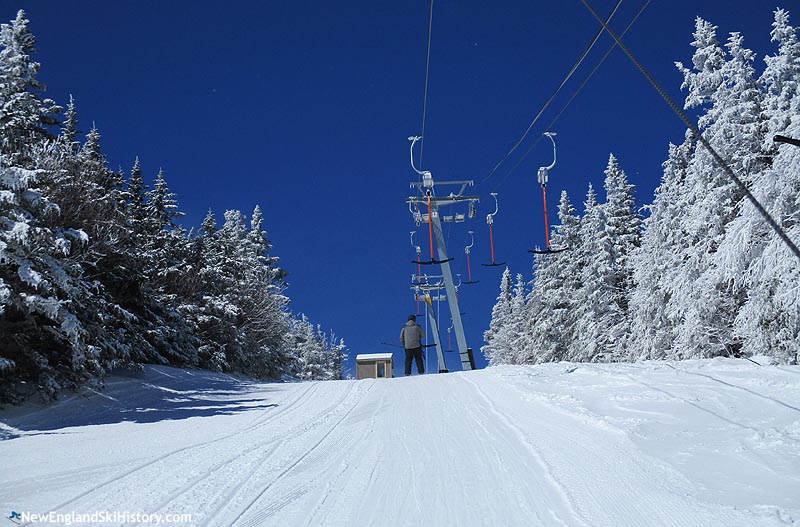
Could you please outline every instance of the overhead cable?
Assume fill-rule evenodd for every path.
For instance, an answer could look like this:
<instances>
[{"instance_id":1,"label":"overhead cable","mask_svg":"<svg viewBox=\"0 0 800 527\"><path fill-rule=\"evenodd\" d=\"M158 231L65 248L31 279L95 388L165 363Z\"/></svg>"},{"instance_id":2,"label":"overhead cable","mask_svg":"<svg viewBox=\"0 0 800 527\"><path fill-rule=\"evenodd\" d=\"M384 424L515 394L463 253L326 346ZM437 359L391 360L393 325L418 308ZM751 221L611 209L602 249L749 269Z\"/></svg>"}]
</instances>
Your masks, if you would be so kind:
<instances>
[{"instance_id":1,"label":"overhead cable","mask_svg":"<svg viewBox=\"0 0 800 527\"><path fill-rule=\"evenodd\" d=\"M540 117L565 85L568 82L599 39L603 32L602 27L597 33L568 73L564 78L558 87L546 101L535 116L525 131L519 139L502 159L496 163L489 173L480 183L482 184L492 177L499 167L505 162L524 140ZM619 0L611 13L608 17L607 22L611 21L623 1Z\"/></svg>"},{"instance_id":2,"label":"overhead cable","mask_svg":"<svg viewBox=\"0 0 800 527\"><path fill-rule=\"evenodd\" d=\"M421 132L419 162L419 166L422 167L423 152L425 133L425 127L427 104L429 74L430 54L431 44L432 22L434 0L431 0L430 5L428 36L426 62L426 71L424 87L423 106Z\"/></svg>"},{"instance_id":3,"label":"overhead cable","mask_svg":"<svg viewBox=\"0 0 800 527\"><path fill-rule=\"evenodd\" d=\"M550 123L545 128L545 130L552 130L555 124L564 112L570 105L611 53L618 46L614 41L602 58L584 80L566 103L562 107L558 113ZM522 163L541 140L544 135L538 137L519 160L505 175L495 187L497 190L505 181ZM633 25L648 6L652 0L646 0L638 12L625 29L620 35L621 39L630 30Z\"/></svg>"}]
</instances>

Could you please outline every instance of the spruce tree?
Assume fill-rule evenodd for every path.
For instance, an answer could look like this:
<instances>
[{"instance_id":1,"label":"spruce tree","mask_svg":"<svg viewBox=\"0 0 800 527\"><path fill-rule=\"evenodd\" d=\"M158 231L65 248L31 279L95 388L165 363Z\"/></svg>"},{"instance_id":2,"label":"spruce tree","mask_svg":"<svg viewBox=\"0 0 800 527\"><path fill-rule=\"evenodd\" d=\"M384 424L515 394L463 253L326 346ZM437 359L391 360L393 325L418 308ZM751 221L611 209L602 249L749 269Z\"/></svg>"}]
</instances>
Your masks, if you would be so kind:
<instances>
[{"instance_id":1,"label":"spruce tree","mask_svg":"<svg viewBox=\"0 0 800 527\"><path fill-rule=\"evenodd\" d=\"M171 192L164 176L163 169L160 169L154 183L152 190L146 192L145 194L147 201L145 208L149 222L149 230L154 233L159 232L164 229L175 227L176 225L174 220L184 215L183 213L179 211L175 194Z\"/></svg>"},{"instance_id":2,"label":"spruce tree","mask_svg":"<svg viewBox=\"0 0 800 527\"><path fill-rule=\"evenodd\" d=\"M677 286L670 310L683 312L682 320L676 331L676 350L681 357L696 357L738 354L741 343L732 333L734 318L744 299L744 290L740 271L751 257L750 247L741 244L739 235L731 232L731 224L739 214L744 194L716 163L706 148L698 148L689 166L686 190L687 232L691 244L680 270L681 283ZM696 68L699 61L695 59L696 71L682 70L688 87L687 106L703 105L705 111L700 119L701 131L710 144L725 158L730 160L731 167L747 184L762 167L760 147L763 140L763 126L752 63L754 54L743 47L741 36L734 32L727 43L730 58L715 62L713 69L704 64L702 68ZM716 39L716 28L698 19L698 41L706 42L706 47L698 47L695 55L720 57L721 48Z\"/></svg>"},{"instance_id":3,"label":"spruce tree","mask_svg":"<svg viewBox=\"0 0 800 527\"><path fill-rule=\"evenodd\" d=\"M583 265L576 250L580 247L580 219L576 214L566 192L562 191L558 215L561 223L554 227L554 232L551 238L551 247L565 251L560 253L535 255L534 278L527 303L528 317L527 343L525 347L526 355L522 362L529 363L552 362L566 359L569 355L568 349L575 336L577 296L581 286L581 269Z\"/></svg>"},{"instance_id":4,"label":"spruce tree","mask_svg":"<svg viewBox=\"0 0 800 527\"><path fill-rule=\"evenodd\" d=\"M685 225L688 218L687 204L681 198L685 190L688 168L697 144L688 130L681 145L670 145L668 160L663 164L664 170L660 185L656 189L653 203L648 207L650 214L644 222L644 228L640 247L634 250L632 257L634 285L630 303L630 316L631 324L627 347L628 358L632 360L669 358L672 352L675 331L683 316L679 309L671 309L670 299L675 296L681 265L688 252L688 236Z\"/></svg>"},{"instance_id":5,"label":"spruce tree","mask_svg":"<svg viewBox=\"0 0 800 527\"><path fill-rule=\"evenodd\" d=\"M12 376L0 383L0 400L18 401L30 395L24 388L38 387L45 397L53 397L63 388L76 386L92 374L102 374L103 365L94 347L87 343L86 329L79 317L80 308L92 304L92 293L74 257L88 241L86 234L78 229L49 228L41 218L56 215L57 208L38 187L37 183L45 176L45 169L30 170L14 165L10 158L0 154L0 333L6 337L0 340L0 359L5 373ZM36 149L30 149L27 158L30 163L38 156Z\"/></svg>"},{"instance_id":6,"label":"spruce tree","mask_svg":"<svg viewBox=\"0 0 800 527\"><path fill-rule=\"evenodd\" d=\"M139 158L137 156L131 171L127 189L130 199L128 209L128 215L134 232L141 236L147 230L143 224L147 216L147 210L145 202L145 192L147 191Z\"/></svg>"},{"instance_id":7,"label":"spruce tree","mask_svg":"<svg viewBox=\"0 0 800 527\"><path fill-rule=\"evenodd\" d=\"M492 310L492 315L489 327L484 333L484 340L486 344L480 348L482 352L489 362L490 365L505 364L510 363L511 359L504 335L504 329L509 322L512 306L512 289L511 272L507 267L501 276L500 287L500 291L495 304Z\"/></svg>"},{"instance_id":8,"label":"spruce tree","mask_svg":"<svg viewBox=\"0 0 800 527\"><path fill-rule=\"evenodd\" d=\"M608 274L607 282L614 302L616 315L608 329L615 347L613 360L620 360L626 356L625 344L630 328L629 303L633 292L633 255L641 243L642 220L637 210L634 188L612 153L605 172L606 201L604 205L605 227L601 237L606 241L602 244L610 251L610 268L606 270Z\"/></svg>"},{"instance_id":9,"label":"spruce tree","mask_svg":"<svg viewBox=\"0 0 800 527\"><path fill-rule=\"evenodd\" d=\"M747 290L747 297L734 321L733 335L741 339L743 353L750 355L768 355L781 362L797 361L797 355L800 350L800 292L796 286L800 278L800 266L792 253L749 203L745 203L735 223L738 233L752 247L747 268L743 273L743 281ZM771 159L771 166L765 167L753 180L753 193L794 241L800 239L798 226L800 213L800 186L796 175L800 166L800 150L790 145L777 145L772 142L772 137L777 134L800 137L800 123L796 117L800 106L800 89L797 82L800 77L800 42L797 29L790 25L787 11L777 9L775 13L771 37L778 47L776 55L765 57L766 67L759 80L762 97L762 106L767 123L767 132L763 146L766 159Z\"/></svg>"},{"instance_id":10,"label":"spruce tree","mask_svg":"<svg viewBox=\"0 0 800 527\"><path fill-rule=\"evenodd\" d=\"M80 145L80 144L77 138L78 130L78 121L76 108L73 96L70 94L70 99L60 131L59 138L68 148L69 152L76 153Z\"/></svg>"},{"instance_id":11,"label":"spruce tree","mask_svg":"<svg viewBox=\"0 0 800 527\"><path fill-rule=\"evenodd\" d=\"M41 65L33 60L32 55L35 51L35 38L28 27L29 21L26 17L24 11L20 10L14 20L9 24L0 24L0 147L5 156L7 166L17 166L23 168L33 168L27 155L29 147L52 137L49 128L58 124L56 117L61 110L51 99L42 98L40 94L46 88L37 78Z\"/></svg>"},{"instance_id":12,"label":"spruce tree","mask_svg":"<svg viewBox=\"0 0 800 527\"><path fill-rule=\"evenodd\" d=\"M581 271L581 287L578 293L578 307L576 311L576 336L569 359L580 362L606 362L615 359L621 335L615 333L620 326L623 314L617 300L618 296L614 286L615 281L613 244L606 234L606 209L596 201L596 195L590 184L585 205L585 211L581 221L580 234L581 244L576 254L586 264Z\"/></svg>"}]
</instances>

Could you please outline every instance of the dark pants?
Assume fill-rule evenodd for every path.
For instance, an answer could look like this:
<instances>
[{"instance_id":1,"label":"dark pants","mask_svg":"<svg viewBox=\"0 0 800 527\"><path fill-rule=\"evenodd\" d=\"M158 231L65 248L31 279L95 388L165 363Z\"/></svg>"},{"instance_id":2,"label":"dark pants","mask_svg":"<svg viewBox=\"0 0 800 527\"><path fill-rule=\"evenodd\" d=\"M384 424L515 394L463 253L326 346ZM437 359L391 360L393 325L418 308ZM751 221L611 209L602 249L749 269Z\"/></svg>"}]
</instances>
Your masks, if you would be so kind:
<instances>
[{"instance_id":1,"label":"dark pants","mask_svg":"<svg viewBox=\"0 0 800 527\"><path fill-rule=\"evenodd\" d=\"M412 359L416 360L417 369L419 374L424 374L424 364L423 360L422 347L410 349L405 349L405 375L407 376L411 375L412 363Z\"/></svg>"}]
</instances>

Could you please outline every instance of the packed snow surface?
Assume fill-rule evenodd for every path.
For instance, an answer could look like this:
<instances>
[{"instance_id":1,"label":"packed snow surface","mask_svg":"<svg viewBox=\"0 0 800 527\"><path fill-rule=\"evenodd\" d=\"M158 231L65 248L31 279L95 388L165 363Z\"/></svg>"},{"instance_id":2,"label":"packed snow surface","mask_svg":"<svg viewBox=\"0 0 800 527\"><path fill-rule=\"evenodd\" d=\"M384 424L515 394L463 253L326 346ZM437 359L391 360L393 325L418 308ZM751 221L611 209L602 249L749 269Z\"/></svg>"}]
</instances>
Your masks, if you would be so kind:
<instances>
[{"instance_id":1,"label":"packed snow surface","mask_svg":"<svg viewBox=\"0 0 800 527\"><path fill-rule=\"evenodd\" d=\"M760 366L748 360L720 360L603 365L561 363L528 367L496 367L480 371L376 380L267 384L244 382L220 374L149 366L140 375L112 378L104 392L85 391L48 408L8 408L2 411L0 493L4 526L12 510L24 526L37 513L77 525L143 525L242 526L721 526L773 526L800 523L800 366Z\"/></svg>"}]
</instances>

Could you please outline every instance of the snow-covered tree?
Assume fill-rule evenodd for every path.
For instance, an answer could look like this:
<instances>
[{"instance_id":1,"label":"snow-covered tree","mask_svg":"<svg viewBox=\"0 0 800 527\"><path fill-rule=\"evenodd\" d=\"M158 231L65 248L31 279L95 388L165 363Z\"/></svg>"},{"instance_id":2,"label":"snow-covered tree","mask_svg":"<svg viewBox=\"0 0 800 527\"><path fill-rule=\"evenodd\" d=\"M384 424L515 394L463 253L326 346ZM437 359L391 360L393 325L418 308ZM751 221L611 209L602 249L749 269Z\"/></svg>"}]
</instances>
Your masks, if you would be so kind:
<instances>
[{"instance_id":1,"label":"snow-covered tree","mask_svg":"<svg viewBox=\"0 0 800 527\"><path fill-rule=\"evenodd\" d=\"M239 285L239 302L242 312L245 335L245 346L253 354L258 352L256 364L262 365L260 369L263 376L274 376L283 371L288 363L284 348L288 324L286 311L288 299L283 293L285 286L283 280L284 272L277 267L278 258L269 256L270 244L263 226L263 217L260 207L256 205L250 224L250 228L243 243L247 248L245 255L246 263L244 267L245 271ZM331 345L326 342L326 352L330 352Z\"/></svg>"},{"instance_id":2,"label":"snow-covered tree","mask_svg":"<svg viewBox=\"0 0 800 527\"><path fill-rule=\"evenodd\" d=\"M510 320L512 308L512 283L511 272L507 267L501 276L500 291L493 309L489 328L483 333L486 344L480 349L491 365L511 363L504 329L508 326Z\"/></svg>"},{"instance_id":3,"label":"snow-covered tree","mask_svg":"<svg viewBox=\"0 0 800 527\"><path fill-rule=\"evenodd\" d=\"M77 152L80 145L77 139L78 129L78 123L77 112L74 98L70 94L70 100L65 113L58 139L68 146L69 150L73 153Z\"/></svg>"},{"instance_id":4,"label":"snow-covered tree","mask_svg":"<svg viewBox=\"0 0 800 527\"><path fill-rule=\"evenodd\" d=\"M526 354L528 323L526 304L525 280L523 275L518 273L515 278L514 286L512 290L511 309L508 323L501 329L499 341L504 341L507 352L511 362L516 363L522 363Z\"/></svg>"},{"instance_id":5,"label":"snow-covered tree","mask_svg":"<svg viewBox=\"0 0 800 527\"><path fill-rule=\"evenodd\" d=\"M758 81L763 98L762 107L768 122L768 133L766 138L764 149L777 154L777 149L772 141L773 133L787 133L793 116L792 107L800 93L800 41L797 28L789 24L789 13L782 9L777 9L774 13L774 21L772 25L771 38L772 42L777 43L778 49L776 54L763 58L767 66Z\"/></svg>"},{"instance_id":6,"label":"snow-covered tree","mask_svg":"<svg viewBox=\"0 0 800 527\"><path fill-rule=\"evenodd\" d=\"M800 267L796 258L750 203L745 202L731 229L741 243L747 245L747 249L742 251L746 257L735 261L740 263L741 286L747 290L746 299L734 321L733 334L741 340L743 353L769 355L782 362L796 361L800 345ZM797 177L800 166L800 152L795 146L785 145L779 147L770 141L775 134L800 137L800 123L797 117L800 106L800 42L797 29L790 25L787 11L777 9L774 14L772 41L778 44L777 54L765 58L766 67L758 82L763 96L762 106L768 129L762 147L765 159L772 159L772 166L767 166L752 179L752 193L794 241L800 239L800 182Z\"/></svg>"},{"instance_id":7,"label":"snow-covered tree","mask_svg":"<svg viewBox=\"0 0 800 527\"><path fill-rule=\"evenodd\" d=\"M131 222L133 231L141 235L146 231L143 223L147 217L147 211L145 194L148 189L144 182L143 172L141 166L139 158L136 157L128 182L127 191L129 196L128 215L129 221Z\"/></svg>"},{"instance_id":8,"label":"snow-covered tree","mask_svg":"<svg viewBox=\"0 0 800 527\"><path fill-rule=\"evenodd\" d=\"M287 276L287 272L278 266L280 259L269 254L269 252L272 246L269 240L266 232L263 228L263 213L259 205L256 205L251 220L251 228L250 235L251 241L254 245L254 249L260 258L263 264L274 271L274 280L282 282Z\"/></svg>"},{"instance_id":9,"label":"snow-covered tree","mask_svg":"<svg viewBox=\"0 0 800 527\"><path fill-rule=\"evenodd\" d=\"M291 344L295 358L294 372L297 377L304 380L337 380L342 378L344 361L346 357L345 351L346 347L343 340L336 341L336 337L331 333L329 338L319 325L315 326L302 314L293 320L291 326Z\"/></svg>"},{"instance_id":10,"label":"snow-covered tree","mask_svg":"<svg viewBox=\"0 0 800 527\"><path fill-rule=\"evenodd\" d=\"M9 24L0 24L0 147L6 158L5 163L23 168L31 168L30 159L26 157L29 147L51 137L49 127L57 124L56 116L62 109L50 99L44 99L39 95L46 88L37 78L41 65L32 59L32 55L35 51L35 38L28 27L29 21L26 17L24 11L20 10L14 20Z\"/></svg>"},{"instance_id":11,"label":"snow-covered tree","mask_svg":"<svg viewBox=\"0 0 800 527\"><path fill-rule=\"evenodd\" d=\"M551 246L564 252L536 255L534 266L534 278L531 291L527 300L527 332L524 349L526 355L521 362L530 363L551 362L565 359L568 355L568 349L575 336L576 309L577 295L581 287L581 269L584 265L577 257L577 250L580 244L580 219L576 214L566 192L562 191L558 213L560 224L554 227L554 232L551 238Z\"/></svg>"},{"instance_id":12,"label":"snow-covered tree","mask_svg":"<svg viewBox=\"0 0 800 527\"><path fill-rule=\"evenodd\" d=\"M634 251L640 246L642 222L641 217L637 210L634 192L635 187L629 181L626 174L620 166L616 158L612 154L609 158L604 185L606 190L607 197L604 205L606 229L605 234L609 241L613 266L613 288L615 292L615 301L623 312L627 314L632 285L632 267L631 258Z\"/></svg>"},{"instance_id":13,"label":"snow-covered tree","mask_svg":"<svg viewBox=\"0 0 800 527\"><path fill-rule=\"evenodd\" d=\"M145 206L146 213L151 223L151 228L155 233L167 228L176 227L174 220L184 215L179 211L175 194L171 192L164 176L163 170L159 170L152 189L146 192L147 203Z\"/></svg>"},{"instance_id":14,"label":"snow-covered tree","mask_svg":"<svg viewBox=\"0 0 800 527\"><path fill-rule=\"evenodd\" d=\"M31 170L16 166L6 156L0 155L0 335L0 355L9 372L13 367L14 382L2 383L0 398L17 400L27 394L17 391L23 382L40 387L44 394L51 396L64 386L74 386L82 381L88 371L96 373L102 369L96 348L86 343L86 329L77 316L81 306L91 301L91 291L81 279L81 268L71 256L89 240L83 231L72 229L49 229L40 218L57 213L57 208L37 186L45 174L41 169Z\"/></svg>"},{"instance_id":15,"label":"snow-covered tree","mask_svg":"<svg viewBox=\"0 0 800 527\"><path fill-rule=\"evenodd\" d=\"M675 350L680 357L695 357L737 353L741 344L732 333L733 320L744 298L740 271L752 257L751 246L741 243L741 229L731 229L733 221L739 214L744 196L743 192L716 163L707 148L699 147L692 158L687 174L687 183L684 194L687 228L690 244L680 269L679 280L667 311L684 313L677 329ZM716 27L698 19L696 38L706 44L695 51L695 72L682 68L685 80L684 85L690 87L685 106L707 105L699 121L703 135L747 184L763 166L761 147L764 129L753 66L753 53L743 47L741 35L732 33L727 45L730 57L726 59L716 38ZM708 68L708 62L698 69L697 55L719 57L723 58Z\"/></svg>"},{"instance_id":16,"label":"snow-covered tree","mask_svg":"<svg viewBox=\"0 0 800 527\"><path fill-rule=\"evenodd\" d=\"M590 184L585 203L585 211L581 220L580 233L581 244L575 255L585 264L581 272L581 285L577 298L575 337L570 350L570 360L581 362L602 362L613 360L621 336L613 332L619 327L623 314L617 300L617 293L614 288L614 273L613 248L606 234L606 220L604 207L597 203L595 191Z\"/></svg>"},{"instance_id":17,"label":"snow-covered tree","mask_svg":"<svg viewBox=\"0 0 800 527\"><path fill-rule=\"evenodd\" d=\"M680 145L670 145L668 160L663 164L664 172L660 184L656 190L652 205L648 206L650 213L644 224L641 245L632 255L634 285L629 308L631 324L627 347L628 359L662 359L668 357L672 350L675 329L680 322L682 313L667 309L674 294L682 261L688 250L688 236L684 225L687 213L681 196L685 190L688 167L697 144L688 130L684 142Z\"/></svg>"}]
</instances>

